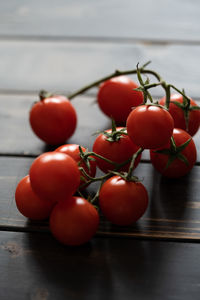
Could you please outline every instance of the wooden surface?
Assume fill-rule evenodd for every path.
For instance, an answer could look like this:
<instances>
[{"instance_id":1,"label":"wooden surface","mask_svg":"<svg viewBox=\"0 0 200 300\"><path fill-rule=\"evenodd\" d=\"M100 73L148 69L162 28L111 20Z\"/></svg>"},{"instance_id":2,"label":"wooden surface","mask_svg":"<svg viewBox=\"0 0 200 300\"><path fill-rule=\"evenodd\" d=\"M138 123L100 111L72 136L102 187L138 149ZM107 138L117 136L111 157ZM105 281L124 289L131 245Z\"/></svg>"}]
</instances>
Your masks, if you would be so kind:
<instances>
[{"instance_id":1,"label":"wooden surface","mask_svg":"<svg viewBox=\"0 0 200 300\"><path fill-rule=\"evenodd\" d=\"M31 164L36 156L53 148L46 145L35 136L29 126L28 116L32 103L38 99L38 91L42 89L68 94L81 86L112 72L116 69L132 69L140 62L152 61L151 68L161 73L164 79L182 88L199 103L200 99L200 23L199 18L200 2L193 0L158 1L154 0L96 1L35 1L14 0L0 3L0 141L0 300L99 299L181 299L199 299L200 287L199 245L200 237L200 132L194 138L198 153L197 163L189 175L177 180L164 179L150 165L148 150L144 153L141 163L135 171L148 190L150 202L145 215L133 226L123 228L112 225L102 217L97 235L87 244L79 248L66 247L58 243L49 233L48 222L30 222L17 211L14 199L15 188L20 179L28 173ZM76 98L72 101L78 113L78 128L68 142L80 144L90 149L95 138L92 134L98 130L110 128L110 120L99 111L96 102L96 88ZM157 97L163 96L161 89L155 89L152 94ZM96 191L96 183L88 188L89 192Z\"/></svg>"},{"instance_id":2,"label":"wooden surface","mask_svg":"<svg viewBox=\"0 0 200 300\"><path fill-rule=\"evenodd\" d=\"M82 299L88 300L99 299L114 299L118 300L125 299L153 299L158 300L162 299L166 300L171 299L199 299L199 244L168 243L156 241L142 241L114 238L94 238L90 243L79 248L66 248L56 242L49 234L39 233L24 233L2 232L0 238L0 298L22 300L32 299L36 300L71 299L77 300Z\"/></svg>"}]
</instances>

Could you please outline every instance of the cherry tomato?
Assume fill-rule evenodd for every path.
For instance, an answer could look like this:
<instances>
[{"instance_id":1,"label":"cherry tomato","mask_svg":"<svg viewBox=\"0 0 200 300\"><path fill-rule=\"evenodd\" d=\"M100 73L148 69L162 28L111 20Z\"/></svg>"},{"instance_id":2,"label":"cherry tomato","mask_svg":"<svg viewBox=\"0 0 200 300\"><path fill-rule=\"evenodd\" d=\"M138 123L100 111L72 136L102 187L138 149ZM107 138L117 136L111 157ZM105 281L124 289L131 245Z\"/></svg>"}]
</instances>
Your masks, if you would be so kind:
<instances>
[{"instance_id":1,"label":"cherry tomato","mask_svg":"<svg viewBox=\"0 0 200 300\"><path fill-rule=\"evenodd\" d=\"M54 145L63 143L70 137L71 137L75 130L77 122L77 117L76 112L70 101L66 97L62 96L58 96L54 96L43 99L32 106L29 119L32 129L37 136L42 140L48 144Z\"/></svg>"},{"instance_id":2,"label":"cherry tomato","mask_svg":"<svg viewBox=\"0 0 200 300\"><path fill-rule=\"evenodd\" d=\"M190 99L189 117L188 124L188 128L186 128L186 120L184 114L184 110L180 107L173 103L175 101L181 104L183 104L183 96L179 94L172 94L170 99L169 112L173 118L174 120L174 127L176 128L180 128L186 131L192 136L198 131L200 124L200 111L198 110L192 110L191 111L192 107L197 107L197 103L194 100ZM164 106L166 101L165 97L161 99L160 98L159 104Z\"/></svg>"},{"instance_id":3,"label":"cherry tomato","mask_svg":"<svg viewBox=\"0 0 200 300\"><path fill-rule=\"evenodd\" d=\"M139 148L139 147L134 144L131 140L128 135L119 132L126 128L121 127L117 127L116 130L119 134L117 139L116 140L114 136L113 138L113 142L108 136L103 133L98 136L94 142L93 147L93 151L97 154L102 156L112 161L117 163L121 163L131 158L134 153L136 153ZM106 173L110 170L113 170L116 166L112 164L103 160L103 159L96 157L97 165L102 171ZM123 171L128 171L128 169L130 165L130 163L129 162L118 170ZM135 163L135 167L137 167L141 157L141 155L139 155L136 160ZM108 133L112 133L112 129L109 129L104 132Z\"/></svg>"},{"instance_id":4,"label":"cherry tomato","mask_svg":"<svg viewBox=\"0 0 200 300\"><path fill-rule=\"evenodd\" d=\"M65 144L67 145L63 145L57 148L55 151L64 153L69 155L70 156L77 162L78 166L83 168L87 174L88 174L92 177L94 177L96 173L96 161L92 159L89 159L88 162L90 167L88 168L87 164L81 159L80 154L79 145L75 144ZM88 180L86 176L85 175L81 173L81 177L85 178L85 180L81 180L80 185L81 185L86 181ZM84 153L86 150L86 148L82 147L81 148Z\"/></svg>"},{"instance_id":5,"label":"cherry tomato","mask_svg":"<svg viewBox=\"0 0 200 300\"><path fill-rule=\"evenodd\" d=\"M160 108L162 107L151 105L143 105L138 107L137 107L129 114L126 125L128 134L132 141L137 145L145 149L154 149L160 147L164 145L169 141L173 131L174 123L173 119L167 110Z\"/></svg>"},{"instance_id":6,"label":"cherry tomato","mask_svg":"<svg viewBox=\"0 0 200 300\"><path fill-rule=\"evenodd\" d=\"M74 246L83 244L89 241L97 231L99 223L99 216L97 211L95 207L86 200L86 199L78 197L70 197L70 198L60 202L56 204L50 216L50 229L54 237L59 241L64 244Z\"/></svg>"},{"instance_id":7,"label":"cherry tomato","mask_svg":"<svg viewBox=\"0 0 200 300\"><path fill-rule=\"evenodd\" d=\"M35 159L30 168L30 177L31 185L35 193L40 197L54 200L55 202L61 199L63 199L74 194L79 185L80 181L80 173L77 164L72 157L66 154L57 152L52 152L43 153Z\"/></svg>"},{"instance_id":8,"label":"cherry tomato","mask_svg":"<svg viewBox=\"0 0 200 300\"><path fill-rule=\"evenodd\" d=\"M137 106L143 103L143 93L139 91L135 91L134 89L139 88L137 84L129 78L125 76L115 77L110 79L106 81L100 85L97 97L98 103L100 108L107 116L111 117L119 124L125 124L127 118L133 107Z\"/></svg>"},{"instance_id":9,"label":"cherry tomato","mask_svg":"<svg viewBox=\"0 0 200 300\"><path fill-rule=\"evenodd\" d=\"M114 224L119 225L130 225L135 222L143 215L147 208L148 204L148 195L146 189L143 184L139 182L127 181L119 176L113 176L104 183L100 191L99 198L99 202L100 208L103 214L108 220Z\"/></svg>"},{"instance_id":10,"label":"cherry tomato","mask_svg":"<svg viewBox=\"0 0 200 300\"><path fill-rule=\"evenodd\" d=\"M150 151L150 155L151 161L156 170L162 174L167 177L176 178L186 175L190 171L194 165L196 161L197 156L196 147L194 142L189 134L185 131L181 129L174 129L173 134L174 141L177 149L176 152L169 141L165 146L160 149ZM190 139L192 139L184 149L178 148L182 145ZM168 162L169 164L168 168L167 166ZM186 162L183 160L186 159Z\"/></svg>"},{"instance_id":11,"label":"cherry tomato","mask_svg":"<svg viewBox=\"0 0 200 300\"><path fill-rule=\"evenodd\" d=\"M21 214L28 218L35 220L42 220L48 218L52 209L54 204L53 202L46 199L39 198L33 191L31 186L30 181L29 175L28 175L23 178L22 178L18 184L16 189L15 196L16 205Z\"/></svg>"}]
</instances>

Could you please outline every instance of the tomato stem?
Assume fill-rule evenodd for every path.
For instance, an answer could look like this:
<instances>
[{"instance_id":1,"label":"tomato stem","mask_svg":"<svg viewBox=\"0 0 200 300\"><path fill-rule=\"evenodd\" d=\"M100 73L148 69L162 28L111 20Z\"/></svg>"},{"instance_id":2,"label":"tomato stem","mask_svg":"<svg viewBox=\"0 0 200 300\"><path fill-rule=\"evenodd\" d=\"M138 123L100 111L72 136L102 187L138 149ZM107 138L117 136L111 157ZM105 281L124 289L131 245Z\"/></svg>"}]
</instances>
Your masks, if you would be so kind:
<instances>
[{"instance_id":1,"label":"tomato stem","mask_svg":"<svg viewBox=\"0 0 200 300\"><path fill-rule=\"evenodd\" d=\"M117 172L122 167L130 162L132 163L132 168L130 164L130 166L132 171L130 171L131 175L134 167L134 161L143 150L141 147L135 154L128 159L124 161L121 163L117 163L106 158L94 152L87 152L85 153L83 152L84 159L88 159L86 158L90 156L95 157L97 157L115 166L114 171L108 171L105 175L97 177L93 177L88 174L85 170L84 168L80 167L79 168L80 171L88 180L80 186L80 190L93 182L99 181L103 181L102 182L112 176L116 172L120 177L120 173ZM133 162L133 156L135 157Z\"/></svg>"},{"instance_id":2,"label":"tomato stem","mask_svg":"<svg viewBox=\"0 0 200 300\"><path fill-rule=\"evenodd\" d=\"M132 173L134 168L135 162L135 161L139 155L143 152L144 149L143 148L139 148L137 152L133 154L130 165L126 178L127 181L130 181L132 177Z\"/></svg>"},{"instance_id":3,"label":"tomato stem","mask_svg":"<svg viewBox=\"0 0 200 300\"><path fill-rule=\"evenodd\" d=\"M39 97L42 102L44 99L54 96L53 95L53 94L45 90L41 90L39 93Z\"/></svg>"},{"instance_id":4,"label":"tomato stem","mask_svg":"<svg viewBox=\"0 0 200 300\"><path fill-rule=\"evenodd\" d=\"M190 98L186 96L186 94L182 91L174 86L174 85L171 84L167 85L175 90L184 97L186 98L184 99L188 99L186 100L190 102Z\"/></svg>"},{"instance_id":5,"label":"tomato stem","mask_svg":"<svg viewBox=\"0 0 200 300\"><path fill-rule=\"evenodd\" d=\"M80 189L84 188L84 187L93 182L100 181L105 181L103 180L107 179L113 175L111 174L113 173L109 172L102 176L96 177L92 177L89 175L87 173L83 168L79 168L79 169L89 180L85 182L85 183L80 186Z\"/></svg>"},{"instance_id":6,"label":"tomato stem","mask_svg":"<svg viewBox=\"0 0 200 300\"><path fill-rule=\"evenodd\" d=\"M165 106L167 110L169 109L170 101L171 93L170 89L170 85L166 84L166 82L164 82L163 81L162 86L165 90L166 97Z\"/></svg>"},{"instance_id":7,"label":"tomato stem","mask_svg":"<svg viewBox=\"0 0 200 300\"><path fill-rule=\"evenodd\" d=\"M101 159L109 163L117 166L118 164L117 163L102 156L94 152L89 152L85 155L88 156L93 156Z\"/></svg>"},{"instance_id":8,"label":"tomato stem","mask_svg":"<svg viewBox=\"0 0 200 300\"><path fill-rule=\"evenodd\" d=\"M72 99L81 94L82 94L88 90L99 85L101 83L114 77L125 75L137 74L137 67L136 69L128 70L124 71L116 70L112 73L93 82L79 89L73 93L67 96L69 98L67 99ZM154 71L149 69L145 69L146 67L150 62L146 62L142 67L138 68L140 72L140 73L149 74L155 76L158 81L160 81L162 80L160 76L157 72Z\"/></svg>"}]
</instances>

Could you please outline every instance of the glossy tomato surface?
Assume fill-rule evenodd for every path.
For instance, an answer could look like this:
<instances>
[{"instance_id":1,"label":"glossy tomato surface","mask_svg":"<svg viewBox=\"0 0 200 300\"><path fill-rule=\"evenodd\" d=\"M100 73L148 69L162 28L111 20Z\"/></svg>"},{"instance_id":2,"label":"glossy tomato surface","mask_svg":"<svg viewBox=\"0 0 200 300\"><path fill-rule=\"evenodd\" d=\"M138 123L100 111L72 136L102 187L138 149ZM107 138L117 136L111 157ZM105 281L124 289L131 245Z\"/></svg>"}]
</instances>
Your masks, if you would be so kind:
<instances>
[{"instance_id":1,"label":"glossy tomato surface","mask_svg":"<svg viewBox=\"0 0 200 300\"><path fill-rule=\"evenodd\" d=\"M188 161L188 165L180 158L175 158L167 168L166 168L170 155L168 154L164 154L158 153L153 150L150 151L150 155L151 161L156 170L160 172L162 174L167 177L176 178L186 175L192 168L194 165L196 161L197 155L196 147L194 141L191 139L190 143L187 146L187 147L180 152L186 159ZM173 134L174 142L175 140L176 148L180 146L190 139L191 137L187 132L181 129L174 129ZM170 148L170 141L169 143L165 145L165 146L157 150L169 150ZM172 156L173 158L173 154L172 152Z\"/></svg>"},{"instance_id":2,"label":"glossy tomato surface","mask_svg":"<svg viewBox=\"0 0 200 300\"><path fill-rule=\"evenodd\" d=\"M95 207L89 203L86 199L78 197L71 197L56 204L51 214L50 219L50 229L54 237L63 244L68 245L74 246L83 244L89 241L93 237L96 232L98 228L99 222L99 216L97 211Z\"/></svg>"},{"instance_id":3,"label":"glossy tomato surface","mask_svg":"<svg viewBox=\"0 0 200 300\"><path fill-rule=\"evenodd\" d=\"M44 153L35 159L30 168L30 177L31 185L35 193L40 197L51 199L56 202L61 199L63 199L74 194L78 187L80 182L80 173L77 164L73 158L68 155L53 151L55 152L50 152Z\"/></svg>"},{"instance_id":4,"label":"glossy tomato surface","mask_svg":"<svg viewBox=\"0 0 200 300\"><path fill-rule=\"evenodd\" d=\"M75 110L71 103L68 99L63 96L53 96L48 98L43 99L35 103L32 107L30 111L29 119L31 127L35 134L42 140L48 144L54 145L64 143L68 138L72 136L76 128L77 120L77 115Z\"/></svg>"},{"instance_id":5,"label":"glossy tomato surface","mask_svg":"<svg viewBox=\"0 0 200 300\"><path fill-rule=\"evenodd\" d=\"M106 81L100 85L97 97L98 102L99 106L104 113L108 116L112 118L119 124L125 124L127 118L133 107L140 105L143 101L143 93L139 91L134 91L139 85L126 76L118 76L120 77L115 77Z\"/></svg>"},{"instance_id":6,"label":"glossy tomato surface","mask_svg":"<svg viewBox=\"0 0 200 300\"><path fill-rule=\"evenodd\" d=\"M130 225L135 222L143 215L147 208L148 204L148 195L146 189L142 183L138 182L127 181L118 176L113 176L104 183L100 191L99 198L99 202L101 210L103 214L108 220L114 224L119 225Z\"/></svg>"},{"instance_id":7,"label":"glossy tomato surface","mask_svg":"<svg viewBox=\"0 0 200 300\"><path fill-rule=\"evenodd\" d=\"M139 147L135 145L129 137L128 135L122 133L120 139L117 141L109 141L106 135L102 133L98 136L94 142L93 147L93 151L98 154L112 161L117 163L121 163L131 158L134 153L136 153L139 148ZM97 165L102 171L106 173L110 170L114 170L115 167L116 166L100 158L96 157L95 158L97 162ZM124 171L128 171L129 165L130 167L130 161L118 170ZM135 167L137 167L141 157L141 155L139 155L136 160L135 163ZM121 131L122 127L117 127L117 131ZM113 130L110 129L105 131L109 133Z\"/></svg>"},{"instance_id":8,"label":"glossy tomato surface","mask_svg":"<svg viewBox=\"0 0 200 300\"><path fill-rule=\"evenodd\" d=\"M48 199L39 198L33 191L31 186L30 181L29 175L28 175L23 178L22 178L18 184L16 189L15 196L16 205L21 214L28 218L32 219L33 220L42 220L48 218L53 207L54 203Z\"/></svg>"},{"instance_id":9,"label":"glossy tomato surface","mask_svg":"<svg viewBox=\"0 0 200 300\"><path fill-rule=\"evenodd\" d=\"M183 110L175 104L172 102L177 102L181 104L183 104L183 96L179 94L172 94L170 98L169 112L173 118L174 120L174 127L182 129L186 131L193 137L198 130L200 125L200 111L198 110L193 110L189 111L189 115L188 128L186 128L186 121ZM198 105L197 104L194 100L190 99L190 105L191 107L195 107ZM161 99L160 99L159 103L164 106L165 104L166 99L165 97Z\"/></svg>"},{"instance_id":10,"label":"glossy tomato surface","mask_svg":"<svg viewBox=\"0 0 200 300\"><path fill-rule=\"evenodd\" d=\"M86 173L90 175L92 177L94 177L96 173L96 161L92 159L92 160L88 159L89 165L89 170L88 167L81 157L80 158L80 154L79 145L75 144L66 144L57 148L55 151L60 152L67 154L73 158L77 163L78 167L80 167L84 169ZM80 185L82 185L87 179L87 178L82 172L80 176L85 178L85 180L81 180ZM85 152L86 150L87 149L81 146L82 151Z\"/></svg>"},{"instance_id":11,"label":"glossy tomato surface","mask_svg":"<svg viewBox=\"0 0 200 300\"><path fill-rule=\"evenodd\" d=\"M142 105L137 107L129 114L126 125L128 134L132 141L137 145L145 149L154 149L160 147L164 145L169 141L173 131L174 123L173 119L167 110L160 108L162 107L151 105Z\"/></svg>"}]
</instances>

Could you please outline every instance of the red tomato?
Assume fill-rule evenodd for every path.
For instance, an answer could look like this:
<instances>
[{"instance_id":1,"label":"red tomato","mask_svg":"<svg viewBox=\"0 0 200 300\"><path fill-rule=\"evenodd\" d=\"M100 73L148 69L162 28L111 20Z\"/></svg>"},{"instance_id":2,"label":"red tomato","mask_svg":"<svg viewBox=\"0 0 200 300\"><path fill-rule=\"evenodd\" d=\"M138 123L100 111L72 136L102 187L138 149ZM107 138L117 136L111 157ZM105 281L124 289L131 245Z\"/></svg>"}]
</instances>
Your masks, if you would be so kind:
<instances>
[{"instance_id":1,"label":"red tomato","mask_svg":"<svg viewBox=\"0 0 200 300\"><path fill-rule=\"evenodd\" d=\"M147 208L148 204L148 195L146 189L143 184L139 182L127 181L123 179L119 176L113 176L104 183L100 191L99 198L99 203L101 210L103 214L108 220L114 224L119 225L129 225L136 221L143 215Z\"/></svg>"},{"instance_id":2,"label":"red tomato","mask_svg":"<svg viewBox=\"0 0 200 300\"><path fill-rule=\"evenodd\" d=\"M175 101L181 104L183 103L183 96L179 94L173 94L170 99L169 112L173 118L174 120L174 127L176 128L180 128L186 131L186 122L183 109L179 107L175 104L173 102ZM200 124L200 111L198 110L190 110L189 113L189 117L188 128L187 132L192 136L198 131ZM194 100L190 99L190 107L195 107L198 105L197 104ZM165 104L165 97L161 99L160 98L159 104L164 106Z\"/></svg>"},{"instance_id":3,"label":"red tomato","mask_svg":"<svg viewBox=\"0 0 200 300\"><path fill-rule=\"evenodd\" d=\"M74 194L79 185L80 181L80 173L76 162L70 156L63 153L55 152L48 152L42 154L38 157L35 160L32 164L30 170L30 177L31 185L35 193L40 197L54 200L56 202L61 199L63 199Z\"/></svg>"},{"instance_id":4,"label":"red tomato","mask_svg":"<svg viewBox=\"0 0 200 300\"><path fill-rule=\"evenodd\" d=\"M180 177L187 174L192 168L194 165L196 161L197 154L196 152L196 148L193 140L191 140L187 147L181 151L179 151L179 153L187 159L188 163L188 165L184 162L182 160L180 156L174 156L178 154L178 152L177 153L171 148L171 151L170 148L170 142L168 142L165 146L158 150L164 150L165 153L158 153L154 151L156 150L151 150L150 153L151 161L154 167L162 174L167 177L175 178ZM173 133L173 137L177 148L183 144L192 137L188 134L188 133L181 129L174 129ZM169 159L173 159L170 165L166 168ZM167 151L165 150L170 151L169 153L165 152Z\"/></svg>"},{"instance_id":5,"label":"red tomato","mask_svg":"<svg viewBox=\"0 0 200 300\"><path fill-rule=\"evenodd\" d=\"M93 152L94 152L112 161L117 163L121 163L127 160L132 157L133 154L136 153L139 148L139 147L134 144L131 140L128 135L121 133L120 136L119 140L115 141L109 141L107 136L103 133L98 136L94 142L93 147ZM97 165L102 171L106 173L110 170L114 170L115 167L116 166L112 164L107 162L100 158L96 157L95 158L97 162ZM120 167L120 171L128 171L128 169L131 163L127 163L126 165L121 168ZM141 155L139 155L136 160L135 163L135 167L137 167L141 157ZM116 131L119 131L124 128L120 127L117 127ZM110 130L106 130L107 133L111 133L113 129L108 129Z\"/></svg>"},{"instance_id":6,"label":"red tomato","mask_svg":"<svg viewBox=\"0 0 200 300\"><path fill-rule=\"evenodd\" d=\"M133 107L137 106L143 103L143 93L139 91L135 91L134 89L139 88L137 84L129 78L125 76L115 77L110 79L106 81L100 85L99 90L97 97L98 102L99 106L104 113L108 116L113 118L117 124L125 124L127 118Z\"/></svg>"},{"instance_id":7,"label":"red tomato","mask_svg":"<svg viewBox=\"0 0 200 300\"><path fill-rule=\"evenodd\" d=\"M79 145L75 144L65 144L67 145L63 145L57 148L55 151L64 153L69 155L70 156L77 162L78 166L78 167L82 167L85 171L88 174L92 177L95 177L96 171L96 161L94 160L89 160L89 164L90 166L89 170L86 164L81 158L80 156ZM88 180L86 176L85 175L81 173L81 177L85 178L85 180L81 180L80 185L81 185L86 181ZM81 146L82 151L85 152L86 150L87 149Z\"/></svg>"},{"instance_id":8,"label":"red tomato","mask_svg":"<svg viewBox=\"0 0 200 300\"><path fill-rule=\"evenodd\" d=\"M46 199L39 198L33 191L31 187L29 175L28 175L23 178L22 178L18 184L16 189L15 196L16 205L21 214L22 214L26 217L35 220L40 220L48 218L52 209L54 204L53 202Z\"/></svg>"},{"instance_id":9,"label":"red tomato","mask_svg":"<svg viewBox=\"0 0 200 300\"><path fill-rule=\"evenodd\" d=\"M77 122L77 117L75 109L67 98L63 96L54 96L47 98L43 99L32 106L30 113L30 118L29 118L32 129L37 136L42 140L47 143L53 145L64 143L69 137L71 137L75 130Z\"/></svg>"},{"instance_id":10,"label":"red tomato","mask_svg":"<svg viewBox=\"0 0 200 300\"><path fill-rule=\"evenodd\" d=\"M129 136L134 143L140 147L147 149L154 149L160 147L164 145L169 141L173 131L174 123L173 119L167 110L163 109L159 106L147 105L143 105L134 109L129 115L126 126L127 126L127 131Z\"/></svg>"},{"instance_id":11,"label":"red tomato","mask_svg":"<svg viewBox=\"0 0 200 300\"><path fill-rule=\"evenodd\" d=\"M56 204L50 216L50 229L54 237L59 241L64 244L74 246L83 244L89 241L93 236L96 232L99 224L99 216L97 211L95 207L86 200L86 199L78 197L70 197L70 198L60 202Z\"/></svg>"}]
</instances>

